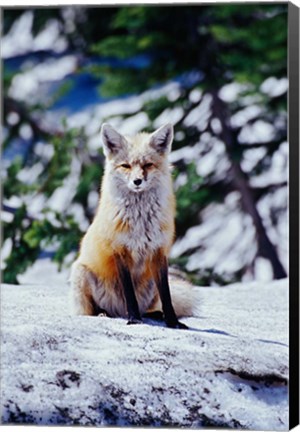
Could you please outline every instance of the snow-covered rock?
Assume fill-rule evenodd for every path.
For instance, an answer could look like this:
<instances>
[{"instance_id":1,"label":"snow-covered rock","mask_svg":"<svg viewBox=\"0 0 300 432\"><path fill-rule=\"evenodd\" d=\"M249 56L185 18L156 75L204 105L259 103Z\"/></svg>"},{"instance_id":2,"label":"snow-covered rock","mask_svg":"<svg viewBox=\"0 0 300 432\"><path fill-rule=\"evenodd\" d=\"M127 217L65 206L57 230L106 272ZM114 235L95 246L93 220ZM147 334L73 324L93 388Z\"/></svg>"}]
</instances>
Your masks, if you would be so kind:
<instances>
[{"instance_id":1,"label":"snow-covered rock","mask_svg":"<svg viewBox=\"0 0 300 432\"><path fill-rule=\"evenodd\" d=\"M100 317L72 317L68 305L69 288L62 276L55 278L45 266L42 281L35 277L18 286L2 285L1 304L2 353L1 385L2 423L11 424L122 426L222 427L270 430L287 430L288 424L288 280L283 280L266 284L253 282L214 288L196 288L201 302L200 316L180 320L189 326L190 330L177 330L166 328L164 324L147 319L143 325L126 326L126 320Z\"/></svg>"}]
</instances>

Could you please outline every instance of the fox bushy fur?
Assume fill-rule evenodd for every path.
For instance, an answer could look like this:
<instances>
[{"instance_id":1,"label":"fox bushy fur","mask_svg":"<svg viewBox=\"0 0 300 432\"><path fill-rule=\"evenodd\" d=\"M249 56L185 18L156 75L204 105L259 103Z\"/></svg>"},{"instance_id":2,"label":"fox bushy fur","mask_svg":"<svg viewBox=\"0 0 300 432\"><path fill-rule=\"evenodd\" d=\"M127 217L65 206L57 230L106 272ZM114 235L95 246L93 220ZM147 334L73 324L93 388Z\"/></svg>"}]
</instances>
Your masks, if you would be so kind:
<instances>
[{"instance_id":1,"label":"fox bushy fur","mask_svg":"<svg viewBox=\"0 0 300 432\"><path fill-rule=\"evenodd\" d=\"M132 137L122 135L109 125L103 124L101 131L104 152L106 157L105 170L102 182L99 205L94 219L81 243L79 256L72 267L71 276L74 310L76 314L91 315L105 314L112 317L127 317L130 323L139 323L144 314L160 311L169 327L186 328L178 321L177 316L192 316L194 300L193 289L183 282L175 282L170 289L168 275L168 257L174 238L175 201L168 157L173 138L173 128L171 124L164 125L152 134L140 133Z\"/></svg>"}]
</instances>

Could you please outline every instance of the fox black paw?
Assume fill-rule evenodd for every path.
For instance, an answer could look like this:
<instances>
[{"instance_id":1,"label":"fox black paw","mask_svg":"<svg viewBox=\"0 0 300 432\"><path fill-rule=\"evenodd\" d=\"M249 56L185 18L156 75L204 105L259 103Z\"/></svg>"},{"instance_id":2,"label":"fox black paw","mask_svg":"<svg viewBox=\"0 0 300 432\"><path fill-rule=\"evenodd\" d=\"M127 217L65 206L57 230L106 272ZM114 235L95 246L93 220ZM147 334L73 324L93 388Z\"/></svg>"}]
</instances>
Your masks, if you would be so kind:
<instances>
[{"instance_id":1,"label":"fox black paw","mask_svg":"<svg viewBox=\"0 0 300 432\"><path fill-rule=\"evenodd\" d=\"M137 318L129 318L128 323L127 321L127 325L138 324L142 324L142 320Z\"/></svg>"},{"instance_id":2,"label":"fox black paw","mask_svg":"<svg viewBox=\"0 0 300 432\"><path fill-rule=\"evenodd\" d=\"M182 323L178 321L174 323L167 323L167 325L169 328L182 329L189 329L189 327Z\"/></svg>"},{"instance_id":3,"label":"fox black paw","mask_svg":"<svg viewBox=\"0 0 300 432\"><path fill-rule=\"evenodd\" d=\"M109 317L109 314L103 309L99 307L97 307L96 310L96 315L99 317Z\"/></svg>"}]
</instances>

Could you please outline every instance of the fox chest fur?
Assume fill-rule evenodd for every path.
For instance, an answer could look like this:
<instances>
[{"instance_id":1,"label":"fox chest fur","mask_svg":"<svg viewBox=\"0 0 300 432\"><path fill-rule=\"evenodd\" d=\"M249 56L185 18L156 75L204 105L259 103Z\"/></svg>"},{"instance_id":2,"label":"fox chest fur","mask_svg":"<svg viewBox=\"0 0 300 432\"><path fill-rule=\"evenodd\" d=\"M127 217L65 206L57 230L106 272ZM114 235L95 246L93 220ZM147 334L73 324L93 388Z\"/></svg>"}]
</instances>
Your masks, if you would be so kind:
<instances>
[{"instance_id":1,"label":"fox chest fur","mask_svg":"<svg viewBox=\"0 0 300 432\"><path fill-rule=\"evenodd\" d=\"M163 229L167 221L167 216L168 209L164 208L167 205L162 200L157 191L153 190L138 195L132 194L122 199L123 203L117 210L115 221L117 229L115 237L113 241L113 247L123 246L135 256L144 255L155 251L170 242L170 230Z\"/></svg>"}]
</instances>

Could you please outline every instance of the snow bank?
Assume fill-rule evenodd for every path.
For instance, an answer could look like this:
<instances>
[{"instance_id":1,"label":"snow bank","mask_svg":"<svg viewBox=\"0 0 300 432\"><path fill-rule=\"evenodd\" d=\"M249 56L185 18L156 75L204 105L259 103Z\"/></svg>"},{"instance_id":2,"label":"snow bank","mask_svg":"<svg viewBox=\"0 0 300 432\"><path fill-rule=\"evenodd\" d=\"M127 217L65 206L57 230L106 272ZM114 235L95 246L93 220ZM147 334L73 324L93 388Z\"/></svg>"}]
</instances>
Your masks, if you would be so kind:
<instances>
[{"instance_id":1,"label":"snow bank","mask_svg":"<svg viewBox=\"0 0 300 432\"><path fill-rule=\"evenodd\" d=\"M71 317L68 307L69 288L62 274L56 279L48 266L41 267L44 281L37 277L39 262L20 286L3 285L1 297L2 315L1 323L2 333L2 383L1 388L2 424L125 426L220 427L271 430L288 430L288 284L287 280L268 283L235 284L227 287L196 288L202 304L200 316L183 319L191 330L175 330L166 328L164 324L149 320L141 325L127 326L125 320L94 317Z\"/></svg>"}]
</instances>

